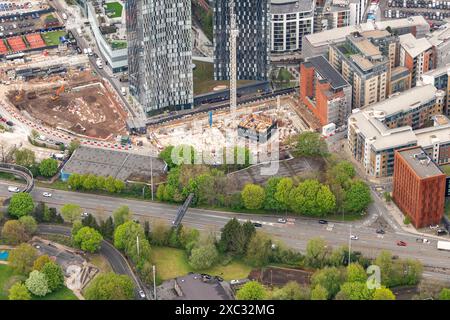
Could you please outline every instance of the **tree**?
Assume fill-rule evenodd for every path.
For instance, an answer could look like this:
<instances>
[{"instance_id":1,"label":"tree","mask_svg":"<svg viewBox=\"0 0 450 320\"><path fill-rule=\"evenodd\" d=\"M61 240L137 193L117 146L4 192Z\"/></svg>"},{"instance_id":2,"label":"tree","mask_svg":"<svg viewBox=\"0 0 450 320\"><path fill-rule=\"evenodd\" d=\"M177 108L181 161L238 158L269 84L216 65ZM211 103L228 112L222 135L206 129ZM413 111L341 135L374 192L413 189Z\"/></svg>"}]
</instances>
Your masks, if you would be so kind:
<instances>
[{"instance_id":1,"label":"tree","mask_svg":"<svg viewBox=\"0 0 450 320\"><path fill-rule=\"evenodd\" d=\"M34 235L37 229L37 223L35 219L31 216L23 216L19 218L19 222L24 226L26 233L30 236Z\"/></svg>"},{"instance_id":2,"label":"tree","mask_svg":"<svg viewBox=\"0 0 450 320\"><path fill-rule=\"evenodd\" d=\"M65 204L60 210L61 214L65 221L72 223L77 220L80 220L81 218L82 211L81 207L75 204Z\"/></svg>"},{"instance_id":3,"label":"tree","mask_svg":"<svg viewBox=\"0 0 450 320\"><path fill-rule=\"evenodd\" d=\"M275 290L273 294L272 299L277 300L309 300L311 294L310 289L306 286L300 286L297 282L293 281L289 281L286 285L279 289Z\"/></svg>"},{"instance_id":4,"label":"tree","mask_svg":"<svg viewBox=\"0 0 450 320\"><path fill-rule=\"evenodd\" d=\"M256 232L252 237L248 245L246 258L249 263L250 264L255 267L260 267L268 264L270 257L272 249L272 242L270 238L267 234L260 232Z\"/></svg>"},{"instance_id":5,"label":"tree","mask_svg":"<svg viewBox=\"0 0 450 320\"><path fill-rule=\"evenodd\" d=\"M256 210L261 209L264 203L264 196L265 198L264 190L261 186L253 184L246 184L242 192L242 199L246 208L252 210Z\"/></svg>"},{"instance_id":6,"label":"tree","mask_svg":"<svg viewBox=\"0 0 450 320\"><path fill-rule=\"evenodd\" d=\"M83 177L82 185L83 189L88 190L95 190L97 187L97 178L96 176L92 174L88 174Z\"/></svg>"},{"instance_id":7,"label":"tree","mask_svg":"<svg viewBox=\"0 0 450 320\"><path fill-rule=\"evenodd\" d=\"M115 179L112 177L110 176L106 178L105 183L105 187L106 191L110 193L114 193L116 192Z\"/></svg>"},{"instance_id":8,"label":"tree","mask_svg":"<svg viewBox=\"0 0 450 320\"><path fill-rule=\"evenodd\" d=\"M331 250L324 239L320 238L314 238L309 240L307 244L306 253L305 257L307 265L312 268L322 268L327 262L329 258Z\"/></svg>"},{"instance_id":9,"label":"tree","mask_svg":"<svg viewBox=\"0 0 450 320\"><path fill-rule=\"evenodd\" d=\"M370 290L365 282L347 282L341 285L341 289L338 294L343 298L341 299L350 300L372 300L373 292L373 290Z\"/></svg>"},{"instance_id":10,"label":"tree","mask_svg":"<svg viewBox=\"0 0 450 320\"><path fill-rule=\"evenodd\" d=\"M395 300L396 298L396 297L391 290L385 287L381 287L376 289L375 288L372 299L375 300Z\"/></svg>"},{"instance_id":11,"label":"tree","mask_svg":"<svg viewBox=\"0 0 450 320\"><path fill-rule=\"evenodd\" d=\"M114 225L117 227L128 221L130 221L132 217L132 214L128 206L124 205L120 207L113 212L114 221Z\"/></svg>"},{"instance_id":12,"label":"tree","mask_svg":"<svg viewBox=\"0 0 450 320\"><path fill-rule=\"evenodd\" d=\"M84 177L83 179L82 175L74 173L70 175L67 181L69 187L74 190L81 190L83 187L83 183Z\"/></svg>"},{"instance_id":13,"label":"tree","mask_svg":"<svg viewBox=\"0 0 450 320\"><path fill-rule=\"evenodd\" d=\"M82 221L81 221L83 226L90 227L98 231L100 229L98 224L95 218L92 214L88 214L87 216L82 219Z\"/></svg>"},{"instance_id":14,"label":"tree","mask_svg":"<svg viewBox=\"0 0 450 320\"><path fill-rule=\"evenodd\" d=\"M381 280L381 284L382 284L388 287L393 283L394 273L394 264L392 258L392 254L388 251L381 251L375 260L374 264L378 266L380 268Z\"/></svg>"},{"instance_id":15,"label":"tree","mask_svg":"<svg viewBox=\"0 0 450 320\"><path fill-rule=\"evenodd\" d=\"M23 243L14 249L10 251L9 258L8 257L9 266L14 269L15 272L21 274L28 274L32 270L34 261L37 257L37 253L35 249L31 245Z\"/></svg>"},{"instance_id":16,"label":"tree","mask_svg":"<svg viewBox=\"0 0 450 320\"><path fill-rule=\"evenodd\" d=\"M29 277L25 282L25 284L28 290L34 295L43 297L44 296L50 292L46 276L41 272L36 270L35 270L30 273Z\"/></svg>"},{"instance_id":17,"label":"tree","mask_svg":"<svg viewBox=\"0 0 450 320\"><path fill-rule=\"evenodd\" d=\"M326 289L328 293L328 298L330 299L334 297L340 290L340 286L345 280L341 271L335 267L325 267L325 268L318 270L312 275L311 280L312 287L314 288L318 285L320 285Z\"/></svg>"},{"instance_id":18,"label":"tree","mask_svg":"<svg viewBox=\"0 0 450 320\"><path fill-rule=\"evenodd\" d=\"M311 300L327 300L329 295L329 294L326 288L325 289L322 285L318 284L311 290Z\"/></svg>"},{"instance_id":19,"label":"tree","mask_svg":"<svg viewBox=\"0 0 450 320\"><path fill-rule=\"evenodd\" d=\"M115 226L114 225L113 218L111 217L107 217L109 218L105 220L107 221L102 221L100 225L100 231L104 238L107 239L112 240L113 238Z\"/></svg>"},{"instance_id":20,"label":"tree","mask_svg":"<svg viewBox=\"0 0 450 320\"><path fill-rule=\"evenodd\" d=\"M213 243L202 246L193 249L189 258L189 264L196 270L207 269L211 267L217 262L218 258L218 253Z\"/></svg>"},{"instance_id":21,"label":"tree","mask_svg":"<svg viewBox=\"0 0 450 320\"><path fill-rule=\"evenodd\" d=\"M20 282L19 282L14 283L9 290L8 300L31 300L31 296L27 288L24 284Z\"/></svg>"},{"instance_id":22,"label":"tree","mask_svg":"<svg viewBox=\"0 0 450 320\"><path fill-rule=\"evenodd\" d=\"M270 211L278 211L283 209L283 208L280 204L275 197L276 191L277 191L277 187L282 178L278 177L271 177L267 182L264 189L265 193L264 209Z\"/></svg>"},{"instance_id":23,"label":"tree","mask_svg":"<svg viewBox=\"0 0 450 320\"><path fill-rule=\"evenodd\" d=\"M42 267L41 272L46 276L49 291L51 292L55 291L60 288L64 285L64 274L62 269L59 265L52 261L47 263Z\"/></svg>"},{"instance_id":24,"label":"tree","mask_svg":"<svg viewBox=\"0 0 450 320\"><path fill-rule=\"evenodd\" d=\"M157 189L156 193L156 197L159 201L163 201L164 200L165 186L164 184L160 184Z\"/></svg>"},{"instance_id":25,"label":"tree","mask_svg":"<svg viewBox=\"0 0 450 320\"><path fill-rule=\"evenodd\" d=\"M115 191L116 193L120 193L124 190L126 186L124 182L122 180L116 179L114 181L114 185Z\"/></svg>"},{"instance_id":26,"label":"tree","mask_svg":"<svg viewBox=\"0 0 450 320\"><path fill-rule=\"evenodd\" d=\"M11 197L10 202L8 209L8 213L12 216L19 218L23 216L30 215L33 211L35 206L31 195L27 193L16 193Z\"/></svg>"},{"instance_id":27,"label":"tree","mask_svg":"<svg viewBox=\"0 0 450 320\"><path fill-rule=\"evenodd\" d=\"M29 237L23 224L16 220L8 220L4 225L1 233L2 237L8 244L15 245L29 240Z\"/></svg>"},{"instance_id":28,"label":"tree","mask_svg":"<svg viewBox=\"0 0 450 320\"><path fill-rule=\"evenodd\" d=\"M75 220L77 221L74 221L72 226L71 233L72 238L76 237L75 236L82 227L83 229L83 225L81 221L79 220Z\"/></svg>"},{"instance_id":29,"label":"tree","mask_svg":"<svg viewBox=\"0 0 450 320\"><path fill-rule=\"evenodd\" d=\"M264 300L267 296L267 292L263 285L256 281L251 281L244 284L241 289L239 289L236 295L237 299L240 300Z\"/></svg>"},{"instance_id":30,"label":"tree","mask_svg":"<svg viewBox=\"0 0 450 320\"><path fill-rule=\"evenodd\" d=\"M153 223L153 227L151 229L150 235L151 243L158 246L162 246L167 245L169 232L170 232L170 229L166 222L165 222L161 220L158 220Z\"/></svg>"},{"instance_id":31,"label":"tree","mask_svg":"<svg viewBox=\"0 0 450 320\"><path fill-rule=\"evenodd\" d=\"M144 231L141 225L132 221L128 221L121 225L116 228L114 235L114 246L120 250L124 250L127 256L135 263L137 268L140 269L143 267L144 263L150 260L151 249L149 243L145 237Z\"/></svg>"},{"instance_id":32,"label":"tree","mask_svg":"<svg viewBox=\"0 0 450 320\"><path fill-rule=\"evenodd\" d=\"M301 156L308 156L306 157L315 156L325 156L328 154L327 145L324 139L320 135L319 133L313 132L304 132L299 135L295 148L296 155Z\"/></svg>"},{"instance_id":33,"label":"tree","mask_svg":"<svg viewBox=\"0 0 450 320\"><path fill-rule=\"evenodd\" d=\"M366 209L372 200L371 196L370 189L365 182L359 180L352 183L351 184L350 188L346 191L345 195L344 206L344 210L345 210L351 213L359 213Z\"/></svg>"},{"instance_id":34,"label":"tree","mask_svg":"<svg viewBox=\"0 0 450 320\"><path fill-rule=\"evenodd\" d=\"M100 274L94 278L85 290L84 295L87 300L132 300L134 297L134 285L130 277L109 272L109 273Z\"/></svg>"},{"instance_id":35,"label":"tree","mask_svg":"<svg viewBox=\"0 0 450 320\"><path fill-rule=\"evenodd\" d=\"M24 148L22 149L16 149L14 152L14 156L15 162L18 166L19 165L26 167L29 167L35 164L36 158L35 159L35 154L32 150Z\"/></svg>"},{"instance_id":36,"label":"tree","mask_svg":"<svg viewBox=\"0 0 450 320\"><path fill-rule=\"evenodd\" d=\"M306 180L295 188L291 190L289 197L289 203L292 210L297 213L314 216L322 216L332 211L335 207L335 198L328 186L322 185L316 180Z\"/></svg>"},{"instance_id":37,"label":"tree","mask_svg":"<svg viewBox=\"0 0 450 320\"><path fill-rule=\"evenodd\" d=\"M44 265L49 262L52 262L48 255L41 255L35 260L33 266L33 270L41 271Z\"/></svg>"},{"instance_id":38,"label":"tree","mask_svg":"<svg viewBox=\"0 0 450 320\"><path fill-rule=\"evenodd\" d=\"M172 152L174 148L174 146L167 146L161 151L158 157L162 160L166 162L169 169L169 170L177 166L172 160Z\"/></svg>"},{"instance_id":39,"label":"tree","mask_svg":"<svg viewBox=\"0 0 450 320\"><path fill-rule=\"evenodd\" d=\"M99 250L101 243L103 239L102 235L96 230L90 227L83 227L78 231L74 237L74 241L75 245L84 251L89 251L87 252L93 253Z\"/></svg>"},{"instance_id":40,"label":"tree","mask_svg":"<svg viewBox=\"0 0 450 320\"><path fill-rule=\"evenodd\" d=\"M221 252L228 253L234 256L240 257L244 255L247 249L247 244L249 243L250 239L255 231L255 228L251 222L246 222L243 226L236 220L238 219L233 218L226 224L222 230L221 237L219 244L219 248Z\"/></svg>"},{"instance_id":41,"label":"tree","mask_svg":"<svg viewBox=\"0 0 450 320\"><path fill-rule=\"evenodd\" d=\"M274 195L275 200L276 200L282 209L287 210L289 206L289 196L291 191L293 187L293 180L290 178L282 178L277 185L275 194Z\"/></svg>"},{"instance_id":42,"label":"tree","mask_svg":"<svg viewBox=\"0 0 450 320\"><path fill-rule=\"evenodd\" d=\"M367 274L363 267L360 264L356 263L352 263L347 266L346 271L347 269L347 282L363 282L365 283L367 279Z\"/></svg>"},{"instance_id":43,"label":"tree","mask_svg":"<svg viewBox=\"0 0 450 320\"><path fill-rule=\"evenodd\" d=\"M44 159L39 165L39 171L42 176L47 177L53 177L58 171L58 161L54 159L50 158L46 159Z\"/></svg>"},{"instance_id":44,"label":"tree","mask_svg":"<svg viewBox=\"0 0 450 320\"><path fill-rule=\"evenodd\" d=\"M443 288L440 293L439 296L439 300L450 300L450 288Z\"/></svg>"},{"instance_id":45,"label":"tree","mask_svg":"<svg viewBox=\"0 0 450 320\"><path fill-rule=\"evenodd\" d=\"M72 155L74 151L80 147L81 143L78 139L73 139L70 143L68 148L69 154L70 155Z\"/></svg>"},{"instance_id":46,"label":"tree","mask_svg":"<svg viewBox=\"0 0 450 320\"><path fill-rule=\"evenodd\" d=\"M349 162L347 161L340 161L329 169L327 173L327 179L330 183L336 183L345 189L348 185L349 181L355 177L356 173L354 166Z\"/></svg>"}]
</instances>

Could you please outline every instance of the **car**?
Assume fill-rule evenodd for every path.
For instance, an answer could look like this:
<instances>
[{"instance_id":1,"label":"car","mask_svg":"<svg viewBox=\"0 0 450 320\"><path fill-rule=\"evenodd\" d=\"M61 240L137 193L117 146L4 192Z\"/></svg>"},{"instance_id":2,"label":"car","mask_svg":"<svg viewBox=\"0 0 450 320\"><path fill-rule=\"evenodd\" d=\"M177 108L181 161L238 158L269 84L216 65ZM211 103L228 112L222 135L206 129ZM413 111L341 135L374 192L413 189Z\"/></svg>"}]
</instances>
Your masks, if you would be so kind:
<instances>
[{"instance_id":1,"label":"car","mask_svg":"<svg viewBox=\"0 0 450 320\"><path fill-rule=\"evenodd\" d=\"M52 197L52 194L48 192L43 192L43 196L46 197Z\"/></svg>"},{"instance_id":2,"label":"car","mask_svg":"<svg viewBox=\"0 0 450 320\"><path fill-rule=\"evenodd\" d=\"M14 125L12 121L6 121L6 124L9 126L13 126Z\"/></svg>"},{"instance_id":3,"label":"car","mask_svg":"<svg viewBox=\"0 0 450 320\"><path fill-rule=\"evenodd\" d=\"M230 283L231 285L238 284L241 282L238 280L231 280Z\"/></svg>"},{"instance_id":4,"label":"car","mask_svg":"<svg viewBox=\"0 0 450 320\"><path fill-rule=\"evenodd\" d=\"M8 186L8 191L11 192L17 193L21 191L20 190L18 187L12 186Z\"/></svg>"},{"instance_id":5,"label":"car","mask_svg":"<svg viewBox=\"0 0 450 320\"><path fill-rule=\"evenodd\" d=\"M328 221L323 219L321 219L317 222L319 222L319 224L328 224Z\"/></svg>"},{"instance_id":6,"label":"car","mask_svg":"<svg viewBox=\"0 0 450 320\"><path fill-rule=\"evenodd\" d=\"M426 244L430 244L431 242L431 241L425 238L424 238L422 242Z\"/></svg>"},{"instance_id":7,"label":"car","mask_svg":"<svg viewBox=\"0 0 450 320\"><path fill-rule=\"evenodd\" d=\"M39 245L35 245L36 250L37 249L40 249L40 246Z\"/></svg>"},{"instance_id":8,"label":"car","mask_svg":"<svg viewBox=\"0 0 450 320\"><path fill-rule=\"evenodd\" d=\"M350 238L352 240L358 240L359 239L358 236L354 235L351 235Z\"/></svg>"},{"instance_id":9,"label":"car","mask_svg":"<svg viewBox=\"0 0 450 320\"><path fill-rule=\"evenodd\" d=\"M278 223L280 223L284 224L288 221L284 218L280 218L276 221L278 221Z\"/></svg>"},{"instance_id":10,"label":"car","mask_svg":"<svg viewBox=\"0 0 450 320\"><path fill-rule=\"evenodd\" d=\"M82 217L86 217L89 216L89 213L85 212L81 214Z\"/></svg>"},{"instance_id":11,"label":"car","mask_svg":"<svg viewBox=\"0 0 450 320\"><path fill-rule=\"evenodd\" d=\"M430 229L433 230L440 228L439 227L439 225L430 225Z\"/></svg>"},{"instance_id":12,"label":"car","mask_svg":"<svg viewBox=\"0 0 450 320\"><path fill-rule=\"evenodd\" d=\"M145 292L143 290L139 290L139 296L143 299L147 298L146 297Z\"/></svg>"},{"instance_id":13,"label":"car","mask_svg":"<svg viewBox=\"0 0 450 320\"><path fill-rule=\"evenodd\" d=\"M397 244L397 246L407 246L406 242L402 241L398 241Z\"/></svg>"},{"instance_id":14,"label":"car","mask_svg":"<svg viewBox=\"0 0 450 320\"><path fill-rule=\"evenodd\" d=\"M223 282L224 280L222 277L218 276L214 276L215 279L220 282Z\"/></svg>"},{"instance_id":15,"label":"car","mask_svg":"<svg viewBox=\"0 0 450 320\"><path fill-rule=\"evenodd\" d=\"M255 227L262 227L262 224L257 222L254 222L253 225Z\"/></svg>"},{"instance_id":16,"label":"car","mask_svg":"<svg viewBox=\"0 0 450 320\"><path fill-rule=\"evenodd\" d=\"M212 276L208 274L203 274L205 273L201 274L202 278L209 280L212 279Z\"/></svg>"},{"instance_id":17,"label":"car","mask_svg":"<svg viewBox=\"0 0 450 320\"><path fill-rule=\"evenodd\" d=\"M376 232L378 234L385 234L385 231L382 229L377 229Z\"/></svg>"},{"instance_id":18,"label":"car","mask_svg":"<svg viewBox=\"0 0 450 320\"><path fill-rule=\"evenodd\" d=\"M444 229L438 229L436 232L437 235L440 236L446 235L448 232Z\"/></svg>"}]
</instances>

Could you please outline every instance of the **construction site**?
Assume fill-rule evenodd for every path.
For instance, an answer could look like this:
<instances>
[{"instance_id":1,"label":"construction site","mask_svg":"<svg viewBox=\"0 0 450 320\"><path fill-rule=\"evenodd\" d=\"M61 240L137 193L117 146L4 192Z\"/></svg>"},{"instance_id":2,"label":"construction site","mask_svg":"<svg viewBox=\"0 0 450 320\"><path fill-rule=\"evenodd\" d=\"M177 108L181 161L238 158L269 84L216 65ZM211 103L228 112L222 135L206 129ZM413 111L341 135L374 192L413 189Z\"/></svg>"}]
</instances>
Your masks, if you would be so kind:
<instances>
[{"instance_id":1,"label":"construction site","mask_svg":"<svg viewBox=\"0 0 450 320\"><path fill-rule=\"evenodd\" d=\"M6 94L9 101L25 116L41 124L77 135L87 137L106 140L112 140L118 135L126 134L125 122L127 115L115 98L114 93L105 86L104 82L90 71L82 68L70 68L66 73L34 78L13 86Z\"/></svg>"}]
</instances>

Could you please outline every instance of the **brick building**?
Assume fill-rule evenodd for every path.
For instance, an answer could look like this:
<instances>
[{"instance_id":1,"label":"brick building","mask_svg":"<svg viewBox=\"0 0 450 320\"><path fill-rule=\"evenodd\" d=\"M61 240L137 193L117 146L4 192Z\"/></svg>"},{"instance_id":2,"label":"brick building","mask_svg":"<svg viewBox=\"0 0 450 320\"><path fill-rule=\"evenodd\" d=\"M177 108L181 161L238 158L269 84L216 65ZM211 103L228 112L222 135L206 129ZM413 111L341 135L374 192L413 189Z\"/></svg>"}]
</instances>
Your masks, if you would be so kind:
<instances>
[{"instance_id":1,"label":"brick building","mask_svg":"<svg viewBox=\"0 0 450 320\"><path fill-rule=\"evenodd\" d=\"M444 210L446 187L446 176L424 151L421 147L413 147L395 151L393 185L393 200L402 211L406 215L410 217L413 224L416 228L420 228L440 223Z\"/></svg>"}]
</instances>

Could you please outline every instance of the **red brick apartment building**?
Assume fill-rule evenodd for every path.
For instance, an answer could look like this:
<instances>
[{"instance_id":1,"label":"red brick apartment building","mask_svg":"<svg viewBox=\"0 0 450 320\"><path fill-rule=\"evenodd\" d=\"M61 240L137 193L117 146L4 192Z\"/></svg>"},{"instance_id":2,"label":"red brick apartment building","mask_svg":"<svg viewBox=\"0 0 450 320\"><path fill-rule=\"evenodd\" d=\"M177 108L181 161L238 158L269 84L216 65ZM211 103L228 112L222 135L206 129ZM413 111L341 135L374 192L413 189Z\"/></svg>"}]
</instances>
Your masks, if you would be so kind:
<instances>
[{"instance_id":1,"label":"red brick apartment building","mask_svg":"<svg viewBox=\"0 0 450 320\"><path fill-rule=\"evenodd\" d=\"M410 217L413 224L417 229L431 225L439 224L444 213L444 209L446 182L446 176L434 162L428 156L421 147L416 146L395 151L394 164L393 189L393 200L402 211L406 215Z\"/></svg>"}]
</instances>

